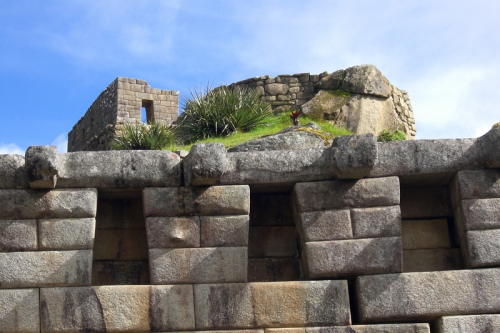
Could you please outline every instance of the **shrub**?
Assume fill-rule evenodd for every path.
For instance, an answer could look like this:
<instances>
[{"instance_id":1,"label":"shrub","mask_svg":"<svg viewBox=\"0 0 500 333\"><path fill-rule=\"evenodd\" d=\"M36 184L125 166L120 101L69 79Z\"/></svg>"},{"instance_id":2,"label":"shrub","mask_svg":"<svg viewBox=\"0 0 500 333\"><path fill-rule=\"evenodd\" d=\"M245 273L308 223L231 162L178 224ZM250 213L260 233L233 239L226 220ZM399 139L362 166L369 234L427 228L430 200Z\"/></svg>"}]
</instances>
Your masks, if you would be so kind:
<instances>
[{"instance_id":1,"label":"shrub","mask_svg":"<svg viewBox=\"0 0 500 333\"><path fill-rule=\"evenodd\" d=\"M377 141L382 142L395 141L402 140L406 140L406 136L405 133L400 130L398 130L394 132L392 132L388 130L384 130L377 136Z\"/></svg>"},{"instance_id":2,"label":"shrub","mask_svg":"<svg viewBox=\"0 0 500 333\"><path fill-rule=\"evenodd\" d=\"M179 129L185 139L193 141L218 136L227 136L237 131L245 132L265 123L266 118L272 115L271 106L260 98L260 96L256 91L245 88L236 88L232 89L225 86L220 87L214 90L207 86L206 90L197 90L191 91L191 98L185 98L183 104L183 111L178 122Z\"/></svg>"},{"instance_id":3,"label":"shrub","mask_svg":"<svg viewBox=\"0 0 500 333\"><path fill-rule=\"evenodd\" d=\"M113 141L110 149L123 150L160 150L165 147L174 143L175 139L175 131L170 125L160 122L152 122L148 124L140 123L125 123L120 129Z\"/></svg>"}]
</instances>

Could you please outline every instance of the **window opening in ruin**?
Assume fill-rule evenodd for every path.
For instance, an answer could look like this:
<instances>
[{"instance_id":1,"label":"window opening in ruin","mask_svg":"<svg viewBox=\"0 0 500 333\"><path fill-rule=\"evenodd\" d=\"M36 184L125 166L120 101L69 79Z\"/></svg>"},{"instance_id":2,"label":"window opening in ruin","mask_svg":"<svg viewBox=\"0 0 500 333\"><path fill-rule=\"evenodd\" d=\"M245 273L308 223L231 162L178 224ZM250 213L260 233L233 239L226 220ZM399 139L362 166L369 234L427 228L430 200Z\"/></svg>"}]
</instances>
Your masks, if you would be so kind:
<instances>
[{"instance_id":1,"label":"window opening in ruin","mask_svg":"<svg viewBox=\"0 0 500 333\"><path fill-rule=\"evenodd\" d=\"M250 200L251 204L250 213L249 243L248 248L249 259L248 260L248 282L287 281L292 281L301 280L301 271L298 244L292 212L290 193L256 193L251 195Z\"/></svg>"},{"instance_id":2,"label":"window opening in ruin","mask_svg":"<svg viewBox=\"0 0 500 333\"><path fill-rule=\"evenodd\" d=\"M99 197L97 207L95 239L93 252L92 285L150 285L148 250L141 193L132 192L118 198L112 193L105 193L99 192Z\"/></svg>"},{"instance_id":3,"label":"window opening in ruin","mask_svg":"<svg viewBox=\"0 0 500 333\"><path fill-rule=\"evenodd\" d=\"M150 123L154 121L154 105L152 100L142 100L141 117L141 122L146 123Z\"/></svg>"}]
</instances>

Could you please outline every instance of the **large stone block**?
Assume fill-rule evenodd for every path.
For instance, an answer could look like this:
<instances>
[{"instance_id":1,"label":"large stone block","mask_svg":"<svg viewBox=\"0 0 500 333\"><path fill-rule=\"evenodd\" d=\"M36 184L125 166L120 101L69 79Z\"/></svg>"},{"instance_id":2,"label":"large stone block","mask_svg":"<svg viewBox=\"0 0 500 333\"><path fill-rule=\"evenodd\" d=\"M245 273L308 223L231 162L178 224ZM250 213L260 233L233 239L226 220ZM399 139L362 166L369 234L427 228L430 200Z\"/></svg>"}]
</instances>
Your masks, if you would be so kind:
<instances>
[{"instance_id":1,"label":"large stone block","mask_svg":"<svg viewBox=\"0 0 500 333\"><path fill-rule=\"evenodd\" d=\"M500 151L499 147L500 143L500 129L497 125L477 140L480 146L483 153L484 159L486 165L485 166L489 168L500 168Z\"/></svg>"},{"instance_id":2,"label":"large stone block","mask_svg":"<svg viewBox=\"0 0 500 333\"><path fill-rule=\"evenodd\" d=\"M29 188L28 182L24 167L25 165L25 161L24 157L20 155L10 154L0 154L0 189L25 189Z\"/></svg>"},{"instance_id":3,"label":"large stone block","mask_svg":"<svg viewBox=\"0 0 500 333\"><path fill-rule=\"evenodd\" d=\"M362 275L390 273L402 271L402 258L401 237L388 237L384 238L380 238L315 242L309 242L304 244L304 251L307 264L306 273L309 279L324 278L333 278Z\"/></svg>"},{"instance_id":4,"label":"large stone block","mask_svg":"<svg viewBox=\"0 0 500 333\"><path fill-rule=\"evenodd\" d=\"M224 216L220 217L216 216L204 216L200 217L201 235L201 247L242 247L248 245L249 233L249 215L237 215L235 216Z\"/></svg>"},{"instance_id":5,"label":"large stone block","mask_svg":"<svg viewBox=\"0 0 500 333\"><path fill-rule=\"evenodd\" d=\"M390 83L380 71L374 65L359 65L345 69L345 76L342 82L342 89L346 91L354 93L366 94L388 98L390 96L392 89Z\"/></svg>"},{"instance_id":6,"label":"large stone block","mask_svg":"<svg viewBox=\"0 0 500 333\"><path fill-rule=\"evenodd\" d=\"M196 216L194 217L152 217L146 218L146 225L148 244L149 248L177 248L200 247L200 218Z\"/></svg>"},{"instance_id":7,"label":"large stone block","mask_svg":"<svg viewBox=\"0 0 500 333\"><path fill-rule=\"evenodd\" d=\"M468 254L466 257L468 267L474 267L472 268L483 267L500 266L500 229L495 229L493 230L482 230L468 231L466 234L466 239Z\"/></svg>"},{"instance_id":8,"label":"large stone block","mask_svg":"<svg viewBox=\"0 0 500 333\"><path fill-rule=\"evenodd\" d=\"M452 217L453 214L447 186L433 186L429 187L413 187L409 188L405 187L401 188L401 214L403 219L429 218L448 217Z\"/></svg>"},{"instance_id":9,"label":"large stone block","mask_svg":"<svg viewBox=\"0 0 500 333\"><path fill-rule=\"evenodd\" d=\"M144 211L146 216L190 216L197 215L206 216L229 215L248 215L250 206L250 190L248 185L237 185L235 186L223 186L201 187L192 188L188 187L145 188L143 193Z\"/></svg>"},{"instance_id":10,"label":"large stone block","mask_svg":"<svg viewBox=\"0 0 500 333\"><path fill-rule=\"evenodd\" d=\"M2 208L0 211L0 219L23 219L46 218L78 218L95 217L96 212L97 194L97 190L93 189L70 189L66 190L53 190L49 191L43 190L0 190L0 202L2 202Z\"/></svg>"},{"instance_id":11,"label":"large stone block","mask_svg":"<svg viewBox=\"0 0 500 333\"><path fill-rule=\"evenodd\" d=\"M353 234L351 224L350 209L344 209L342 210L332 210L322 211L306 212L298 214L298 223L299 231L303 240L307 242L316 241L321 241L347 239L353 238Z\"/></svg>"},{"instance_id":12,"label":"large stone block","mask_svg":"<svg viewBox=\"0 0 500 333\"><path fill-rule=\"evenodd\" d=\"M454 205L458 204L458 200L492 198L500 198L500 170L467 170L465 171L459 171L453 181L452 187L454 194Z\"/></svg>"},{"instance_id":13,"label":"large stone block","mask_svg":"<svg viewBox=\"0 0 500 333\"><path fill-rule=\"evenodd\" d=\"M38 250L37 224L37 220L0 220L0 252L15 251Z\"/></svg>"},{"instance_id":14,"label":"large stone block","mask_svg":"<svg viewBox=\"0 0 500 333\"><path fill-rule=\"evenodd\" d=\"M95 218L86 218L84 219L41 219L38 221L39 239L39 250L64 250L93 249L95 233Z\"/></svg>"},{"instance_id":15,"label":"large stone block","mask_svg":"<svg viewBox=\"0 0 500 333\"><path fill-rule=\"evenodd\" d=\"M403 250L403 272L407 273L410 272L426 272L435 271L456 270L464 268L460 249L456 248L440 248L438 249L427 249Z\"/></svg>"},{"instance_id":16,"label":"large stone block","mask_svg":"<svg viewBox=\"0 0 500 333\"><path fill-rule=\"evenodd\" d=\"M248 282L263 282L286 281L296 281L301 280L301 271L299 258L249 258L248 267Z\"/></svg>"},{"instance_id":17,"label":"large stone block","mask_svg":"<svg viewBox=\"0 0 500 333\"><path fill-rule=\"evenodd\" d=\"M105 188L150 187L181 186L182 182L181 159L177 154L167 151L123 150L119 151L79 152L59 154L59 162L62 167L58 177L57 187L69 188L86 187Z\"/></svg>"},{"instance_id":18,"label":"large stone block","mask_svg":"<svg viewBox=\"0 0 500 333\"><path fill-rule=\"evenodd\" d=\"M0 253L0 288L22 288L37 287L60 286L72 286L91 285L92 250L79 250L77 251L56 251L24 252Z\"/></svg>"},{"instance_id":19,"label":"large stone block","mask_svg":"<svg viewBox=\"0 0 500 333\"><path fill-rule=\"evenodd\" d=\"M230 282L245 282L247 277L248 252L246 247L224 247L220 248L194 248L172 249L151 249L149 258L151 271L151 284L203 283Z\"/></svg>"},{"instance_id":20,"label":"large stone block","mask_svg":"<svg viewBox=\"0 0 500 333\"><path fill-rule=\"evenodd\" d=\"M481 315L459 316L447 316L439 318L436 322L436 333L459 333L472 332L477 333L500 332L500 315L495 314L493 315Z\"/></svg>"},{"instance_id":21,"label":"large stone block","mask_svg":"<svg viewBox=\"0 0 500 333\"><path fill-rule=\"evenodd\" d=\"M297 253L297 243L295 233L295 227L281 226L277 226L275 227L254 227L250 228L249 232L248 255L253 258L258 257L294 257Z\"/></svg>"},{"instance_id":22,"label":"large stone block","mask_svg":"<svg viewBox=\"0 0 500 333\"><path fill-rule=\"evenodd\" d=\"M401 212L399 206L391 206L387 207L361 208L355 208L351 209L351 214L353 234L353 238L369 238L382 237L401 236Z\"/></svg>"},{"instance_id":23,"label":"large stone block","mask_svg":"<svg viewBox=\"0 0 500 333\"><path fill-rule=\"evenodd\" d=\"M334 139L331 149L332 162L334 170L340 179L360 179L368 175L373 168L377 159L377 138L371 133L367 134L348 136L339 136Z\"/></svg>"},{"instance_id":24,"label":"large stone block","mask_svg":"<svg viewBox=\"0 0 500 333\"><path fill-rule=\"evenodd\" d=\"M403 249L420 249L443 248L450 248L451 244L448 226L448 221L445 219L438 219L434 220L403 220L402 224Z\"/></svg>"},{"instance_id":25,"label":"large stone block","mask_svg":"<svg viewBox=\"0 0 500 333\"><path fill-rule=\"evenodd\" d=\"M399 179L396 177L389 177L385 178L372 178L357 180L343 180L316 182L305 182L296 184L293 193L296 206L298 212L316 211L337 209L349 207L370 207L399 205L400 197Z\"/></svg>"},{"instance_id":26,"label":"large stone block","mask_svg":"<svg viewBox=\"0 0 500 333\"><path fill-rule=\"evenodd\" d=\"M460 228L465 231L472 230L495 229L500 229L500 198L493 198L489 199L478 199L462 200L459 205L460 213L460 218L458 219L461 223Z\"/></svg>"},{"instance_id":27,"label":"large stone block","mask_svg":"<svg viewBox=\"0 0 500 333\"><path fill-rule=\"evenodd\" d=\"M339 325L349 325L351 321L350 314L347 281L304 281L300 282L284 282L232 284L194 285L196 324L197 329L223 329L269 327L288 327Z\"/></svg>"},{"instance_id":28,"label":"large stone block","mask_svg":"<svg viewBox=\"0 0 500 333\"><path fill-rule=\"evenodd\" d=\"M366 276L358 277L356 281L356 286L360 319L363 323L379 321L432 321L441 316L464 314L495 313L500 311L500 269L483 269L479 270L471 270L394 274Z\"/></svg>"},{"instance_id":29,"label":"large stone block","mask_svg":"<svg viewBox=\"0 0 500 333\"><path fill-rule=\"evenodd\" d=\"M191 149L189 154L184 160L184 179L187 186L214 185L226 170L228 163L227 152L224 146L220 143L208 143L206 144L195 144Z\"/></svg>"},{"instance_id":30,"label":"large stone block","mask_svg":"<svg viewBox=\"0 0 500 333\"><path fill-rule=\"evenodd\" d=\"M59 162L57 146L30 146L27 150L25 156L26 163L25 168L29 183L31 188L50 189L56 187L57 178L61 168Z\"/></svg>"},{"instance_id":31,"label":"large stone block","mask_svg":"<svg viewBox=\"0 0 500 333\"><path fill-rule=\"evenodd\" d=\"M314 327L302 329L306 332L303 333L430 333L430 329L429 324L425 323L421 323L419 324L389 324L367 325L342 326L322 327L314 328Z\"/></svg>"},{"instance_id":32,"label":"large stone block","mask_svg":"<svg viewBox=\"0 0 500 333\"><path fill-rule=\"evenodd\" d=\"M77 331L90 332L110 332L192 330L195 328L194 321L193 286L115 286L64 288L43 288L40 293L41 300L42 332L73 332Z\"/></svg>"},{"instance_id":33,"label":"large stone block","mask_svg":"<svg viewBox=\"0 0 500 333\"><path fill-rule=\"evenodd\" d=\"M148 258L148 247L146 239L146 229L98 229L95 234L94 249L94 260L140 260Z\"/></svg>"},{"instance_id":34,"label":"large stone block","mask_svg":"<svg viewBox=\"0 0 500 333\"><path fill-rule=\"evenodd\" d=\"M39 301L39 289L11 289L9 290L0 290L0 330L4 333L35 333L40 332Z\"/></svg>"}]
</instances>

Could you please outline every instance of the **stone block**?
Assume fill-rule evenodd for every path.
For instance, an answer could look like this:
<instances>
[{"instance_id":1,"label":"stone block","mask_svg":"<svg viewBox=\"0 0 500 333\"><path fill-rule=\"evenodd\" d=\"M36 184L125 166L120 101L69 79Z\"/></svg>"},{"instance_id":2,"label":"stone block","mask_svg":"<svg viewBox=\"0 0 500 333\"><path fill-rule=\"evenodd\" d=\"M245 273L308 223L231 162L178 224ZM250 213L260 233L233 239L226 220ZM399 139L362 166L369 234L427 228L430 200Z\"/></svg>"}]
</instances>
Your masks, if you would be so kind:
<instances>
[{"instance_id":1,"label":"stone block","mask_svg":"<svg viewBox=\"0 0 500 333\"><path fill-rule=\"evenodd\" d=\"M479 267L483 267L500 266L500 229L495 229L493 230L482 230L468 231L466 234L466 241L468 253L466 257L468 267L478 268Z\"/></svg>"},{"instance_id":2,"label":"stone block","mask_svg":"<svg viewBox=\"0 0 500 333\"><path fill-rule=\"evenodd\" d=\"M37 224L37 220L0 220L0 252L24 251L31 250L38 250Z\"/></svg>"},{"instance_id":3,"label":"stone block","mask_svg":"<svg viewBox=\"0 0 500 333\"><path fill-rule=\"evenodd\" d=\"M266 328L265 331L265 333L305 333L305 328Z\"/></svg>"},{"instance_id":4,"label":"stone block","mask_svg":"<svg viewBox=\"0 0 500 333\"><path fill-rule=\"evenodd\" d=\"M99 198L97 204L96 223L100 229L137 229L145 227L145 221L143 215L143 206L141 198L116 198L112 199L104 198Z\"/></svg>"},{"instance_id":5,"label":"stone block","mask_svg":"<svg viewBox=\"0 0 500 333\"><path fill-rule=\"evenodd\" d=\"M40 332L39 301L39 289L12 289L8 290L0 290L0 330L4 333L35 333Z\"/></svg>"},{"instance_id":6,"label":"stone block","mask_svg":"<svg viewBox=\"0 0 500 333\"><path fill-rule=\"evenodd\" d=\"M459 248L440 248L438 249L427 249L407 250L403 250L403 272L407 273L410 272L427 272L434 271L457 270L463 268L462 256Z\"/></svg>"},{"instance_id":7,"label":"stone block","mask_svg":"<svg viewBox=\"0 0 500 333\"><path fill-rule=\"evenodd\" d=\"M104 260L94 260L92 267L92 286L109 285L150 285L149 263L148 260L128 261Z\"/></svg>"},{"instance_id":8,"label":"stone block","mask_svg":"<svg viewBox=\"0 0 500 333\"><path fill-rule=\"evenodd\" d=\"M41 219L38 221L39 239L39 250L64 250L93 249L95 233L95 218L86 218L84 219Z\"/></svg>"},{"instance_id":9,"label":"stone block","mask_svg":"<svg viewBox=\"0 0 500 333\"><path fill-rule=\"evenodd\" d=\"M429 324L425 323L421 323L417 324L388 324L366 325L341 326L321 327L315 328L313 327L309 328L305 328L305 333L430 333L430 328Z\"/></svg>"},{"instance_id":10,"label":"stone block","mask_svg":"<svg viewBox=\"0 0 500 333\"><path fill-rule=\"evenodd\" d=\"M234 186L223 186L201 187L192 188L188 187L145 188L143 193L143 199L145 216L189 216L198 215L205 216L228 215L245 215L249 214L250 202L250 190L248 185L238 185Z\"/></svg>"},{"instance_id":11,"label":"stone block","mask_svg":"<svg viewBox=\"0 0 500 333\"><path fill-rule=\"evenodd\" d=\"M249 258L248 267L248 273L247 277L249 282L263 282L286 281L296 281L301 280L301 271L299 258Z\"/></svg>"},{"instance_id":12,"label":"stone block","mask_svg":"<svg viewBox=\"0 0 500 333\"><path fill-rule=\"evenodd\" d=\"M118 188L168 186L182 186L181 159L178 155L169 151L137 150L114 150L116 151L79 152L60 154L58 159L63 167L58 176L57 187L68 188L86 187L105 188Z\"/></svg>"},{"instance_id":13,"label":"stone block","mask_svg":"<svg viewBox=\"0 0 500 333\"><path fill-rule=\"evenodd\" d=\"M150 249L149 254L151 274L151 284L207 283L226 282L245 282L247 277L248 252L246 247L221 247L219 248L194 248L172 249Z\"/></svg>"},{"instance_id":14,"label":"stone block","mask_svg":"<svg viewBox=\"0 0 500 333\"><path fill-rule=\"evenodd\" d=\"M0 190L0 202L2 202L2 210L0 210L0 219L25 219L48 218L78 218L95 217L96 212L97 194L97 190L93 189L70 189L66 190L53 190L49 191L43 190Z\"/></svg>"},{"instance_id":15,"label":"stone block","mask_svg":"<svg viewBox=\"0 0 500 333\"><path fill-rule=\"evenodd\" d=\"M260 194L251 194L250 199L250 226L294 226L294 222L292 214L291 201L290 194L272 193L264 193Z\"/></svg>"},{"instance_id":16,"label":"stone block","mask_svg":"<svg viewBox=\"0 0 500 333\"><path fill-rule=\"evenodd\" d=\"M51 189L56 187L57 179L61 169L58 156L58 151L56 146L29 146L25 155L25 169L31 189Z\"/></svg>"},{"instance_id":17,"label":"stone block","mask_svg":"<svg viewBox=\"0 0 500 333\"><path fill-rule=\"evenodd\" d=\"M238 215L236 216L225 216L221 217L215 216L204 216L200 217L201 237L201 247L242 247L248 245L249 229L249 215Z\"/></svg>"},{"instance_id":18,"label":"stone block","mask_svg":"<svg viewBox=\"0 0 500 333\"><path fill-rule=\"evenodd\" d=\"M226 170L228 163L227 152L224 146L220 143L207 143L205 144L196 144L191 148L190 153L184 160L184 179L187 186L214 185Z\"/></svg>"},{"instance_id":19,"label":"stone block","mask_svg":"<svg viewBox=\"0 0 500 333\"><path fill-rule=\"evenodd\" d=\"M277 226L273 227L252 227L249 231L248 254L250 258L261 257L294 257L297 253L297 243L295 233L295 227L281 226Z\"/></svg>"},{"instance_id":20,"label":"stone block","mask_svg":"<svg viewBox=\"0 0 500 333\"><path fill-rule=\"evenodd\" d=\"M339 89L341 83L345 75L345 70L338 70L333 73L326 76L320 79L317 85L320 89L329 89L334 90Z\"/></svg>"},{"instance_id":21,"label":"stone block","mask_svg":"<svg viewBox=\"0 0 500 333\"><path fill-rule=\"evenodd\" d=\"M273 83L272 83L264 86L267 95L283 95L287 93L289 88L287 84Z\"/></svg>"},{"instance_id":22,"label":"stone block","mask_svg":"<svg viewBox=\"0 0 500 333\"><path fill-rule=\"evenodd\" d=\"M416 147L417 145L415 140L405 140L404 141L382 142L377 143L378 148L377 149L378 157L370 174L371 177L380 177L395 176L418 173L418 171L415 157Z\"/></svg>"},{"instance_id":23,"label":"stone block","mask_svg":"<svg viewBox=\"0 0 500 333\"><path fill-rule=\"evenodd\" d=\"M332 144L331 151L332 161L333 167L339 179L360 179L368 175L374 167L378 155L377 138L372 134L360 134L362 135L344 136L339 136L335 138Z\"/></svg>"},{"instance_id":24,"label":"stone block","mask_svg":"<svg viewBox=\"0 0 500 333\"><path fill-rule=\"evenodd\" d=\"M148 258L148 246L146 240L146 229L98 229L95 234L94 249L94 260L140 260Z\"/></svg>"},{"instance_id":25,"label":"stone block","mask_svg":"<svg viewBox=\"0 0 500 333\"><path fill-rule=\"evenodd\" d=\"M102 286L100 287L59 288L46 288L41 290L40 296L41 300L42 332L73 332L77 331L90 332L156 331L189 330L194 329L194 311L192 286Z\"/></svg>"},{"instance_id":26,"label":"stone block","mask_svg":"<svg viewBox=\"0 0 500 333\"><path fill-rule=\"evenodd\" d=\"M442 316L465 314L494 313L500 311L500 269L483 269L479 270L467 270L432 272L393 274L365 276L356 278L356 289L361 323L388 321L432 321Z\"/></svg>"},{"instance_id":27,"label":"stone block","mask_svg":"<svg viewBox=\"0 0 500 333\"><path fill-rule=\"evenodd\" d=\"M456 194L454 200L454 205L458 204L458 200L492 198L500 198L500 170L468 170L464 171L459 171L453 181L452 189Z\"/></svg>"},{"instance_id":28,"label":"stone block","mask_svg":"<svg viewBox=\"0 0 500 333\"><path fill-rule=\"evenodd\" d=\"M385 178L372 178L357 180L342 180L330 181L297 183L294 188L294 199L298 212L316 211L337 209L349 207L366 207L389 206L399 205L400 195L399 181L398 177L389 177Z\"/></svg>"},{"instance_id":29,"label":"stone block","mask_svg":"<svg viewBox=\"0 0 500 333\"><path fill-rule=\"evenodd\" d=\"M334 325L349 325L351 321L350 314L347 281L299 281L295 282L268 282L241 284L194 285L196 329L229 329L238 328L319 326Z\"/></svg>"},{"instance_id":30,"label":"stone block","mask_svg":"<svg viewBox=\"0 0 500 333\"><path fill-rule=\"evenodd\" d=\"M28 182L24 167L25 165L25 160L23 156L14 154L0 154L0 189L25 189L29 188Z\"/></svg>"},{"instance_id":31,"label":"stone block","mask_svg":"<svg viewBox=\"0 0 500 333\"><path fill-rule=\"evenodd\" d=\"M447 186L434 186L430 187L415 187L409 188L405 187L401 188L401 213L403 219L426 218L451 217L454 215L453 214Z\"/></svg>"},{"instance_id":32,"label":"stone block","mask_svg":"<svg viewBox=\"0 0 500 333\"><path fill-rule=\"evenodd\" d=\"M179 248L200 247L200 217L148 217L146 221L147 238L149 248Z\"/></svg>"},{"instance_id":33,"label":"stone block","mask_svg":"<svg viewBox=\"0 0 500 333\"><path fill-rule=\"evenodd\" d=\"M298 214L298 223L297 223L302 239L307 242L316 241L336 240L353 238L350 213L349 209L342 210L332 210L322 211L306 212Z\"/></svg>"},{"instance_id":34,"label":"stone block","mask_svg":"<svg viewBox=\"0 0 500 333\"><path fill-rule=\"evenodd\" d=\"M499 147L500 143L500 127L494 127L481 137L477 139L483 153L483 158L487 168L500 168L500 151Z\"/></svg>"},{"instance_id":35,"label":"stone block","mask_svg":"<svg viewBox=\"0 0 500 333\"><path fill-rule=\"evenodd\" d=\"M461 222L460 229L467 231L470 230L496 229L500 229L500 198L492 198L490 199L478 199L462 200L459 206L461 213L459 220Z\"/></svg>"},{"instance_id":36,"label":"stone block","mask_svg":"<svg viewBox=\"0 0 500 333\"><path fill-rule=\"evenodd\" d=\"M410 249L421 249L444 248L450 248L451 244L448 226L448 221L445 219L437 219L433 220L402 220L402 227L403 249L409 250Z\"/></svg>"},{"instance_id":37,"label":"stone block","mask_svg":"<svg viewBox=\"0 0 500 333\"><path fill-rule=\"evenodd\" d=\"M362 275L392 273L402 271L402 260L401 237L386 237L382 238L331 241L319 242L309 242L304 244L304 252L307 265L306 272L306 276L311 279L324 278L335 278Z\"/></svg>"},{"instance_id":38,"label":"stone block","mask_svg":"<svg viewBox=\"0 0 500 333\"><path fill-rule=\"evenodd\" d=\"M37 287L60 286L72 286L89 285L91 281L92 250L79 250L77 251L49 251L0 253L0 288L24 288Z\"/></svg>"},{"instance_id":39,"label":"stone block","mask_svg":"<svg viewBox=\"0 0 500 333\"><path fill-rule=\"evenodd\" d=\"M500 315L496 314L490 315L483 315L455 316L448 316L440 317L436 322L436 333L458 333L473 332L477 333L500 332Z\"/></svg>"},{"instance_id":40,"label":"stone block","mask_svg":"<svg viewBox=\"0 0 500 333\"><path fill-rule=\"evenodd\" d=\"M344 78L342 82L342 89L349 92L378 96L386 98L390 96L392 90L389 82L381 72L373 65L358 65L346 69Z\"/></svg>"},{"instance_id":41,"label":"stone block","mask_svg":"<svg viewBox=\"0 0 500 333\"><path fill-rule=\"evenodd\" d=\"M361 208L355 208L351 209L351 215L353 235L354 238L371 238L380 237L401 236L401 215L400 206L391 206L387 207Z\"/></svg>"}]
</instances>

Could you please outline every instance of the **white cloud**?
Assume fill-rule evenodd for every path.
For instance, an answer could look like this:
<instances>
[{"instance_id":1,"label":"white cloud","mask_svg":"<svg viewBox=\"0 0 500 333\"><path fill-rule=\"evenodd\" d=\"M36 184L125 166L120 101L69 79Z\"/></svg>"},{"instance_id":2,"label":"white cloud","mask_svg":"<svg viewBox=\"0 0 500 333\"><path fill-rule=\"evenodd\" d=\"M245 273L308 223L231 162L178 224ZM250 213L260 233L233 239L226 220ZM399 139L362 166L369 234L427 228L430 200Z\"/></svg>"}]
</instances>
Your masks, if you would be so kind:
<instances>
[{"instance_id":1,"label":"white cloud","mask_svg":"<svg viewBox=\"0 0 500 333\"><path fill-rule=\"evenodd\" d=\"M59 153L66 153L67 151L68 140L67 133L62 133L64 134L59 135L51 144L56 146L58 150Z\"/></svg>"},{"instance_id":2,"label":"white cloud","mask_svg":"<svg viewBox=\"0 0 500 333\"><path fill-rule=\"evenodd\" d=\"M16 154L23 155L24 157L25 152L26 151L20 148L20 147L13 143L8 144L0 143L0 154Z\"/></svg>"}]
</instances>

